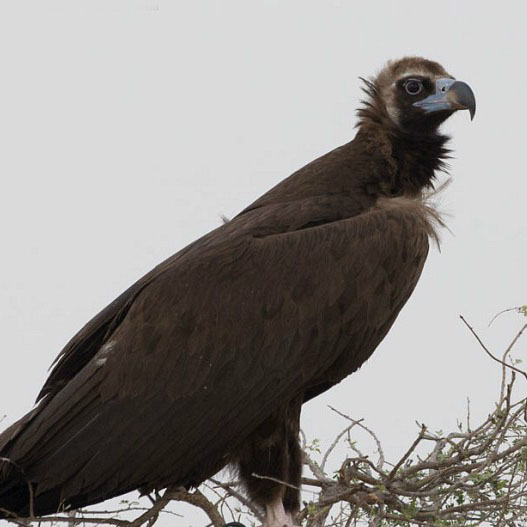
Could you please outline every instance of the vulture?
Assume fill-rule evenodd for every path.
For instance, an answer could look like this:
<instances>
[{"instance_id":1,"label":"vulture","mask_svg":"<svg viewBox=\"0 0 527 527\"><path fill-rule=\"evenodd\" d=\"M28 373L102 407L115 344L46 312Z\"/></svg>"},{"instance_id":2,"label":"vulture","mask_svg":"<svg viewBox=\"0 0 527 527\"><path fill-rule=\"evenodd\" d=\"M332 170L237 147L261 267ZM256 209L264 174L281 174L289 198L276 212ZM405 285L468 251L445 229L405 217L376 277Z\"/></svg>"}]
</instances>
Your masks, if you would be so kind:
<instances>
[{"instance_id":1,"label":"vulture","mask_svg":"<svg viewBox=\"0 0 527 527\"><path fill-rule=\"evenodd\" d=\"M365 98L358 112L357 132L353 140L316 159L289 176L233 218L159 264L87 323L60 352L40 393L35 408L0 434L0 518L36 517L90 505L135 490L145 493L170 487L194 488L227 465L235 467L250 499L265 512L265 527L293 526L300 505L299 492L302 462L298 436L301 405L322 393L358 369L367 360L386 335L416 285L441 219L426 198L433 189L437 171L445 168L448 138L439 131L440 125L457 110L466 109L475 116L475 97L467 83L455 79L438 63L415 56L388 62L376 77L364 81Z\"/></svg>"}]
</instances>

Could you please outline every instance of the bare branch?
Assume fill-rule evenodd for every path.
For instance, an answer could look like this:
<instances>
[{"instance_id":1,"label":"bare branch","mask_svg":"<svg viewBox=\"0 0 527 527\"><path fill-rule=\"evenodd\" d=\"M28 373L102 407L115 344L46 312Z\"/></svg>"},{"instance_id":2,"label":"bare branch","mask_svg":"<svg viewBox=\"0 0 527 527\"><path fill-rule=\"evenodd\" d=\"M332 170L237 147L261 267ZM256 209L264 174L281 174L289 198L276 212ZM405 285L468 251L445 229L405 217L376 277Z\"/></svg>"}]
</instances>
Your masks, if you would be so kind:
<instances>
[{"instance_id":1,"label":"bare branch","mask_svg":"<svg viewBox=\"0 0 527 527\"><path fill-rule=\"evenodd\" d=\"M479 343L483 349L492 359L500 364L505 367L515 371L521 375L527 380L527 373L511 365L504 362L492 354L489 350L484 344L480 338L473 329L468 323L462 315L460 315L460 318L470 331ZM523 328L522 331L523 333Z\"/></svg>"},{"instance_id":2,"label":"bare branch","mask_svg":"<svg viewBox=\"0 0 527 527\"><path fill-rule=\"evenodd\" d=\"M427 430L426 426L423 424L421 424L421 429L419 434L415 441L412 444L408 450L394 467L390 473L387 479L392 479L396 476L397 471L410 456L414 451L417 446L421 441L424 437Z\"/></svg>"}]
</instances>

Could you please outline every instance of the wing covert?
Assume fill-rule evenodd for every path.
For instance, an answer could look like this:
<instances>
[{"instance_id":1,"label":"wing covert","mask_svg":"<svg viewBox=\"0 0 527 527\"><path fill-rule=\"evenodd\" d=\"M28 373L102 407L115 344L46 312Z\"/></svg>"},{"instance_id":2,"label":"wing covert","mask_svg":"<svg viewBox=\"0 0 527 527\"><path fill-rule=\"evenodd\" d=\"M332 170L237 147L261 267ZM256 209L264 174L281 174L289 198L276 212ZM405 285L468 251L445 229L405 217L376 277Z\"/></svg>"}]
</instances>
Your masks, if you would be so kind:
<instances>
[{"instance_id":1,"label":"wing covert","mask_svg":"<svg viewBox=\"0 0 527 527\"><path fill-rule=\"evenodd\" d=\"M223 459L251 427L255 427L280 404L306 391L307 397L325 383L328 387L358 368L377 346L416 284L429 248L424 218L403 207L387 209L373 209L361 215L307 228L262 236L249 212L226 225L221 235L210 233L138 291L109 340L27 426L23 441L18 441L12 452L36 473L48 475L39 481L39 492L54 487L58 475L70 474L62 489L64 497L82 494L99 499L98 489L116 485L121 481L133 482L135 487L161 486L203 479L214 469L214 460ZM87 456L64 456L63 437L82 445Z\"/></svg>"}]
</instances>

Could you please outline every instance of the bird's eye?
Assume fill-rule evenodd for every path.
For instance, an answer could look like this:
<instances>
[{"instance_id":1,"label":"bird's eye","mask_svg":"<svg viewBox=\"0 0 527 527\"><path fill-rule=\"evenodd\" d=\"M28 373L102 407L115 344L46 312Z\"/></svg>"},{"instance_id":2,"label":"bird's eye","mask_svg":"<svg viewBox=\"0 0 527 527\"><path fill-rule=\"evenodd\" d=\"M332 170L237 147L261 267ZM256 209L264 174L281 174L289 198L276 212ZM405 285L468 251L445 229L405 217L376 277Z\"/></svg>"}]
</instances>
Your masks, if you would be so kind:
<instances>
[{"instance_id":1,"label":"bird's eye","mask_svg":"<svg viewBox=\"0 0 527 527\"><path fill-rule=\"evenodd\" d=\"M422 90L423 86L422 82L418 81L419 80L409 79L404 85L406 92L411 95L415 95L419 94Z\"/></svg>"}]
</instances>

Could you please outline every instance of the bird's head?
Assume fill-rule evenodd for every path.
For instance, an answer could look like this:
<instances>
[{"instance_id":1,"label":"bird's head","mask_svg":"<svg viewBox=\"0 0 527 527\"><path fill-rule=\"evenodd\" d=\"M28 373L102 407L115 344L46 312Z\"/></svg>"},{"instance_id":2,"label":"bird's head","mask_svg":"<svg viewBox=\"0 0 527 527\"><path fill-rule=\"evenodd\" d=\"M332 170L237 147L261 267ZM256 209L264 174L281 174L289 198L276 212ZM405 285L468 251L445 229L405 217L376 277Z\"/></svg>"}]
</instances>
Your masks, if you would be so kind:
<instances>
[{"instance_id":1,"label":"bird's head","mask_svg":"<svg viewBox=\"0 0 527 527\"><path fill-rule=\"evenodd\" d=\"M416 133L420 134L436 131L440 124L457 110L467 109L473 119L476 107L474 94L468 84L457 80L438 63L418 57L406 57L396 61L390 61L374 79L366 81L365 90L369 97L359 114L362 122L371 121L390 126L406 133Z\"/></svg>"}]
</instances>

